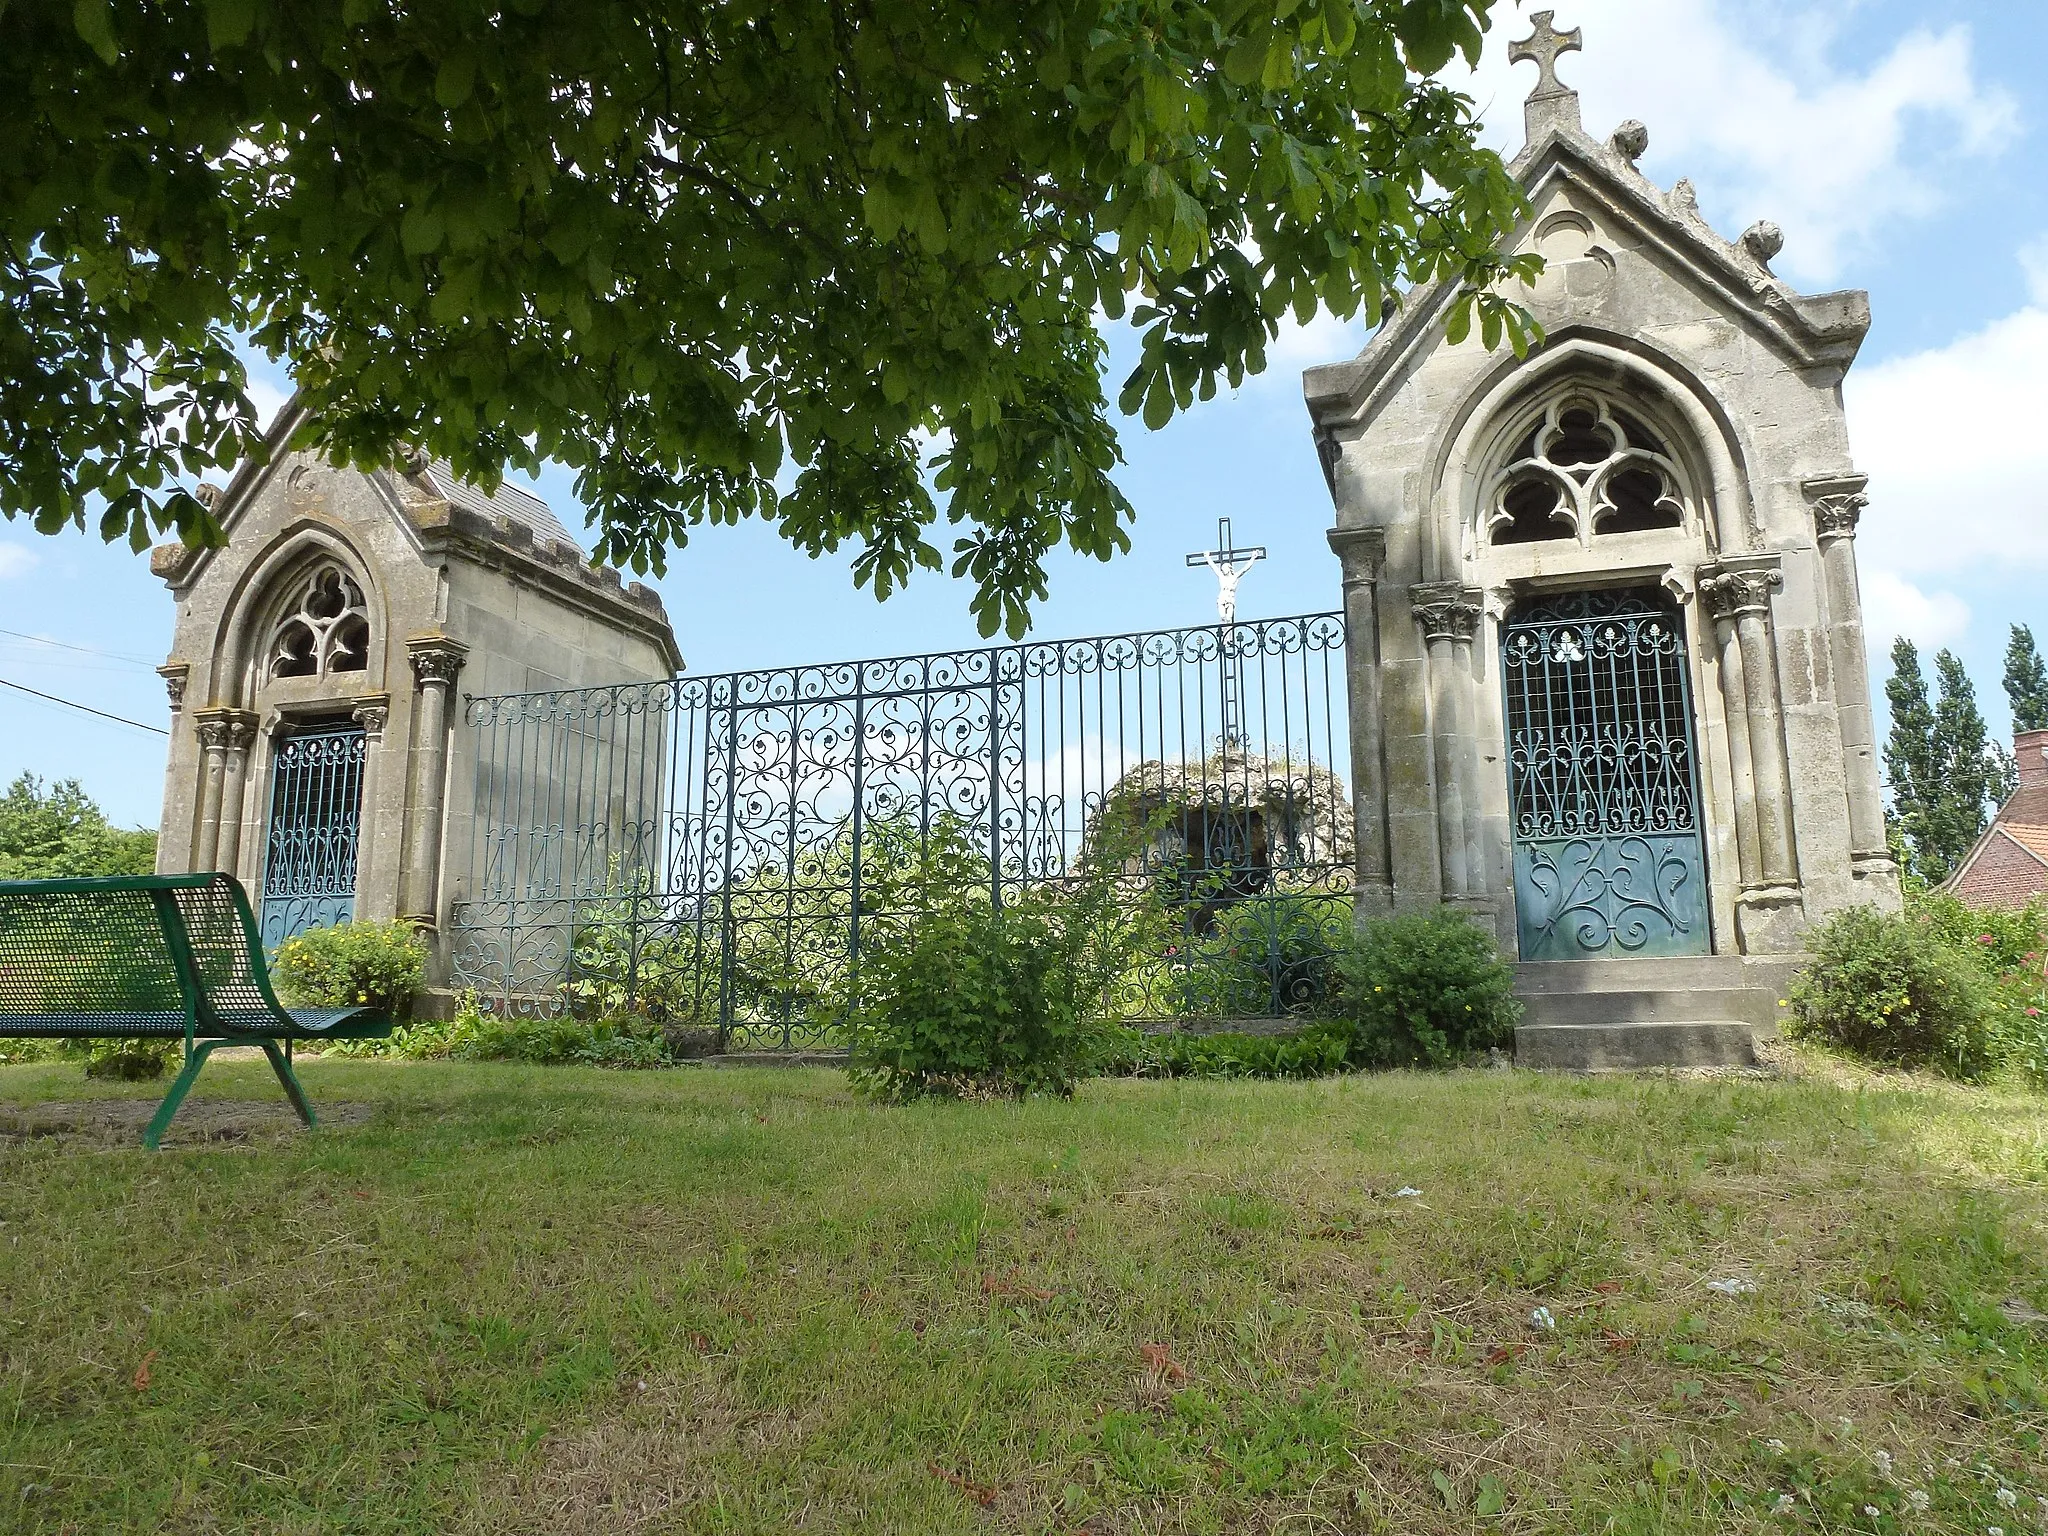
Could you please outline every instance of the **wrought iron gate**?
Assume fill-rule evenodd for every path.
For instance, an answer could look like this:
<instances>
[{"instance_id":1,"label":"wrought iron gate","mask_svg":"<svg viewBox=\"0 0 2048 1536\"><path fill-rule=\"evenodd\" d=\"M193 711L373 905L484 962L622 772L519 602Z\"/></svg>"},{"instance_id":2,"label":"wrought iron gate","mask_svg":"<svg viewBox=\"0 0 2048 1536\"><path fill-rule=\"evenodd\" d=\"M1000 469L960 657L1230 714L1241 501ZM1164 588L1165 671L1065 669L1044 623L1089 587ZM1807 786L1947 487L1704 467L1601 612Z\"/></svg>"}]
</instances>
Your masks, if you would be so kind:
<instances>
[{"instance_id":1,"label":"wrought iron gate","mask_svg":"<svg viewBox=\"0 0 2048 1536\"><path fill-rule=\"evenodd\" d=\"M1345 735L1342 615L1326 614L1232 625L691 677L620 687L468 700L466 721L476 735L475 848L451 915L456 979L507 1011L628 1008L716 1031L734 1049L788 1049L836 1043L838 1024L821 1006L858 960L864 926L880 919L867 890L877 869L927 840L942 821L973 844L997 901L1031 883L1065 879L1111 815L1145 818L1145 886L1168 890L1180 931L1104 1005L1121 1018L1276 1016L1307 1009L1320 991L1328 951L1348 925L1353 856L1349 797L1333 770Z\"/></svg>"},{"instance_id":2,"label":"wrought iron gate","mask_svg":"<svg viewBox=\"0 0 2048 1536\"><path fill-rule=\"evenodd\" d=\"M1513 837L1513 871L1521 956L1525 960L1585 959L1611 955L1685 955L1709 953L1708 908L1683 623L1659 588L1573 593L1518 607L1503 626L1501 643Z\"/></svg>"},{"instance_id":3,"label":"wrought iron gate","mask_svg":"<svg viewBox=\"0 0 2048 1536\"><path fill-rule=\"evenodd\" d=\"M308 928L334 924L352 917L356 890L363 772L366 756L366 735L360 724L338 724L303 730L279 741L274 759L260 919L262 944L269 950Z\"/></svg>"}]
</instances>

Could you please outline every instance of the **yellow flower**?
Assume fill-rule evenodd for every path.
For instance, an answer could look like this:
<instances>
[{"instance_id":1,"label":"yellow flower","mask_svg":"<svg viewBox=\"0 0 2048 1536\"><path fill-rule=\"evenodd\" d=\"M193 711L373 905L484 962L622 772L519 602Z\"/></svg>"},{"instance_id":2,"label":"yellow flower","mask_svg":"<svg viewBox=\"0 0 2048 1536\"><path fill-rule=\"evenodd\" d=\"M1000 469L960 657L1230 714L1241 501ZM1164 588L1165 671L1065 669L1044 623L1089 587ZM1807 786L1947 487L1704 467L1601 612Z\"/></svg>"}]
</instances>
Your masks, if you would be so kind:
<instances>
[{"instance_id":1,"label":"yellow flower","mask_svg":"<svg viewBox=\"0 0 2048 1536\"><path fill-rule=\"evenodd\" d=\"M1776 1006L1782 1008L1789 1006L1787 1000L1783 999L1778 999Z\"/></svg>"}]
</instances>

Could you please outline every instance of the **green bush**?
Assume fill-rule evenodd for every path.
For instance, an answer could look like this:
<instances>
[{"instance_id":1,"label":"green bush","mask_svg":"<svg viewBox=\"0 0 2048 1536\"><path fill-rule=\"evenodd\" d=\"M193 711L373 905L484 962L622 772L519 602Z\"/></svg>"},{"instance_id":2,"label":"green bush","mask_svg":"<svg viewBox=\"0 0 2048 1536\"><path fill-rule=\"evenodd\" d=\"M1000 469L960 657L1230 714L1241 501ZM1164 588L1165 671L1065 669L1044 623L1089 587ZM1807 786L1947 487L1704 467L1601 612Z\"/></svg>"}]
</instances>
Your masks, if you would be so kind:
<instances>
[{"instance_id":1,"label":"green bush","mask_svg":"<svg viewBox=\"0 0 2048 1536\"><path fill-rule=\"evenodd\" d=\"M403 921L347 923L311 929L285 941L271 965L271 972L286 1000L310 1007L371 1006L403 1018L409 1016L413 996L424 981L426 948L415 930Z\"/></svg>"},{"instance_id":2,"label":"green bush","mask_svg":"<svg viewBox=\"0 0 2048 1536\"><path fill-rule=\"evenodd\" d=\"M1140 927L1119 906L1112 858L1063 882L1034 887L994 903L988 861L948 822L900 864L880 870L863 908L878 915L865 926L853 995L826 1005L849 1012L854 1026L850 1077L860 1091L895 1102L931 1095L1020 1098L1035 1092L1069 1094L1096 1054L1106 996L1135 957Z\"/></svg>"},{"instance_id":3,"label":"green bush","mask_svg":"<svg viewBox=\"0 0 2048 1536\"><path fill-rule=\"evenodd\" d=\"M1287 1079L1326 1076L1345 1070L1350 1050L1350 1031L1341 1023L1321 1022L1280 1034L1219 1033L1150 1033L1127 1028L1109 1030L1100 1045L1095 1069L1103 1075L1169 1078L1256 1079Z\"/></svg>"},{"instance_id":4,"label":"green bush","mask_svg":"<svg viewBox=\"0 0 2048 1536\"><path fill-rule=\"evenodd\" d=\"M1261 1017L1276 1013L1308 1016L1326 1011L1333 986L1333 955L1346 944L1353 924L1349 895L1293 892L1252 897L1229 904L1215 918L1213 932L1177 939L1170 999L1175 1014L1211 1018Z\"/></svg>"},{"instance_id":5,"label":"green bush","mask_svg":"<svg viewBox=\"0 0 2048 1536\"><path fill-rule=\"evenodd\" d=\"M1373 921L1336 958L1339 981L1335 1012L1349 1025L1351 1062L1364 1067L1449 1066L1510 1043L1522 1009L1514 997L1512 969L1500 956L1492 933L1449 907Z\"/></svg>"},{"instance_id":6,"label":"green bush","mask_svg":"<svg viewBox=\"0 0 2048 1536\"><path fill-rule=\"evenodd\" d=\"M1915 913L1888 914L1866 905L1842 911L1808 935L1807 947L1815 958L1790 988L1787 1034L1825 1041L1866 1060L1903 1067L1927 1067L1964 1080L1982 1076L1993 1062L1992 1024L1996 1005L1989 967L1963 950L1940 923Z\"/></svg>"}]
</instances>

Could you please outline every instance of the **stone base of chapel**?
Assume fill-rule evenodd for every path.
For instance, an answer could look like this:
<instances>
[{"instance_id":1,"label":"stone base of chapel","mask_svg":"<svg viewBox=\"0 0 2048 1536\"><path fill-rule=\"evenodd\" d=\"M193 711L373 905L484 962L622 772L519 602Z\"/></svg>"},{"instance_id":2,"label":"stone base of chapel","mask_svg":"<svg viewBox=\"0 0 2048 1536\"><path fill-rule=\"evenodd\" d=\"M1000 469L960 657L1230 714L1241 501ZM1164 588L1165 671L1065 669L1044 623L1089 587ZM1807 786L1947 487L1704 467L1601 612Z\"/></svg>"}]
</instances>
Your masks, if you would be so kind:
<instances>
[{"instance_id":1,"label":"stone base of chapel","mask_svg":"<svg viewBox=\"0 0 2048 1536\"><path fill-rule=\"evenodd\" d=\"M1802 961L1791 957L1708 956L1686 958L1520 963L1515 966L1516 990L1526 1009L1515 1038L1517 1066L1586 1071L1709 1066L1754 1066L1757 1040L1776 1035L1780 999Z\"/></svg>"}]
</instances>

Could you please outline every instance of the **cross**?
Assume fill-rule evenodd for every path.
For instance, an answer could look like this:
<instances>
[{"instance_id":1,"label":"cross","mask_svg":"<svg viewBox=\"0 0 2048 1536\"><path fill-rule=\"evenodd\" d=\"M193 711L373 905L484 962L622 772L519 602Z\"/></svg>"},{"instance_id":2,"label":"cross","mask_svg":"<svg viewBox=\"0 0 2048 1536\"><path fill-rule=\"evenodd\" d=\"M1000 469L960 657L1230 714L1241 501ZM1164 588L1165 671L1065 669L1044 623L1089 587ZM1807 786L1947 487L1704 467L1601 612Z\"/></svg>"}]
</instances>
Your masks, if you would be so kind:
<instances>
[{"instance_id":1,"label":"cross","mask_svg":"<svg viewBox=\"0 0 2048 1536\"><path fill-rule=\"evenodd\" d=\"M1511 43L1509 52L1510 62L1537 61L1541 73L1537 87L1529 94L1533 97L1566 93L1569 89L1560 84L1555 71L1557 60L1563 53L1582 50L1582 30L1559 31L1551 26L1554 11L1546 10L1533 13L1531 19L1534 30L1529 38Z\"/></svg>"},{"instance_id":2,"label":"cross","mask_svg":"<svg viewBox=\"0 0 2048 1536\"><path fill-rule=\"evenodd\" d=\"M1242 577L1267 552L1263 546L1238 549L1233 546L1230 518L1219 518L1218 549L1188 554L1186 564L1192 568L1206 565L1216 574L1219 584L1218 607L1220 620L1226 625L1234 623L1237 586Z\"/></svg>"}]
</instances>

